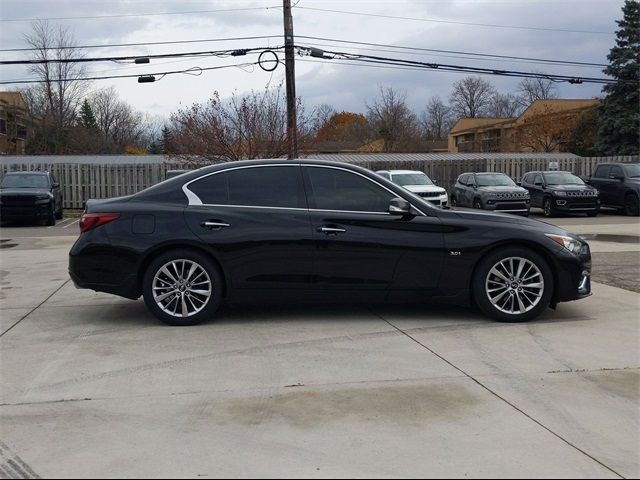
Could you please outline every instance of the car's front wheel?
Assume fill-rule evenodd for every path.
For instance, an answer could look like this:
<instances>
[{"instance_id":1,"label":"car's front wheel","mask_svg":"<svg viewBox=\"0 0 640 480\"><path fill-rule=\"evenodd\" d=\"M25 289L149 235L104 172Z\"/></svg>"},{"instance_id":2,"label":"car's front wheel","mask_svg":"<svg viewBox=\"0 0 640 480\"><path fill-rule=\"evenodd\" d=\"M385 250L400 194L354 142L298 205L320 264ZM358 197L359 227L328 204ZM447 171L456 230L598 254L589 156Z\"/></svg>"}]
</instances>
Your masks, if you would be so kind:
<instances>
[{"instance_id":1,"label":"car's front wheel","mask_svg":"<svg viewBox=\"0 0 640 480\"><path fill-rule=\"evenodd\" d=\"M557 214L553 205L553 200L549 197L544 198L543 207L544 216L547 217L553 217Z\"/></svg>"},{"instance_id":2,"label":"car's front wheel","mask_svg":"<svg viewBox=\"0 0 640 480\"><path fill-rule=\"evenodd\" d=\"M147 269L143 279L143 296L148 309L158 318L166 324L179 326L194 325L211 318L220 305L222 297L223 279L218 269L209 257L202 253L196 251L180 249L164 253L153 260Z\"/></svg>"},{"instance_id":3,"label":"car's front wheel","mask_svg":"<svg viewBox=\"0 0 640 480\"><path fill-rule=\"evenodd\" d=\"M472 281L472 287L475 303L484 314L499 321L512 322L528 321L538 316L550 303L554 287L552 272L547 262L538 254L528 249L519 247L498 250L490 253L480 261Z\"/></svg>"}]
</instances>

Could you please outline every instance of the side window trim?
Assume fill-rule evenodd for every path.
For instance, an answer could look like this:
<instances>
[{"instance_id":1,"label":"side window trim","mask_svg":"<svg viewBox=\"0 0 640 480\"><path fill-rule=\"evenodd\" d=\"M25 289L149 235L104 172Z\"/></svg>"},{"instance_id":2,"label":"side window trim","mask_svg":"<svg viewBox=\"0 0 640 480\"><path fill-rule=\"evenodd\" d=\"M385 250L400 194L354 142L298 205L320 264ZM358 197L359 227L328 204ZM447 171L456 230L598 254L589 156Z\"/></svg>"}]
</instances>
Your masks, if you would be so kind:
<instances>
[{"instance_id":1,"label":"side window trim","mask_svg":"<svg viewBox=\"0 0 640 480\"><path fill-rule=\"evenodd\" d=\"M302 164L303 171L307 168L320 168L338 170L357 175L385 190L393 195L397 197L397 193L378 182L358 172L345 168L329 165L324 165ZM310 211L344 212L345 213L360 213L375 214L390 215L390 212L376 212L362 211L340 210L309 208ZM411 206L423 216L427 216L423 211L416 207L413 203L409 202ZM305 186L305 191L307 188L307 183L308 177L304 176ZM307 190L307 201L310 194Z\"/></svg>"}]
</instances>

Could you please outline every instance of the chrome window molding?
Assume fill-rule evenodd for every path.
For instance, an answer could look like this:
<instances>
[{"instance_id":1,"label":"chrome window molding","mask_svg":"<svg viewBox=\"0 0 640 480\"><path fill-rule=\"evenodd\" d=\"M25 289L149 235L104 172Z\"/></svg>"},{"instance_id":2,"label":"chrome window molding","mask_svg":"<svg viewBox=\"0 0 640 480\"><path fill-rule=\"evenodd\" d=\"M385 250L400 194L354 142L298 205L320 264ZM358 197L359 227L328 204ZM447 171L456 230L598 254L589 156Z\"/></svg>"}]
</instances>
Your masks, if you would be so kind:
<instances>
[{"instance_id":1,"label":"chrome window molding","mask_svg":"<svg viewBox=\"0 0 640 480\"><path fill-rule=\"evenodd\" d=\"M395 196L399 195L385 186L370 178L358 172L345 168L328 165L320 165L293 163L277 163L279 164L255 165L249 165L236 167L232 167L203 175L189 181L182 186L182 190L188 200L188 206L206 206L225 207L248 208L276 209L283 210L306 211L319 211L339 213L357 213L387 215L392 215L388 212L352 211L346 210L313 209L294 207L280 207L245 205L207 204L203 203L199 197L188 188L190 184L204 179L210 176L235 170L254 168L277 167L298 167L323 168L339 170L358 175L385 190ZM424 212L409 202L412 207L423 216L427 216Z\"/></svg>"}]
</instances>

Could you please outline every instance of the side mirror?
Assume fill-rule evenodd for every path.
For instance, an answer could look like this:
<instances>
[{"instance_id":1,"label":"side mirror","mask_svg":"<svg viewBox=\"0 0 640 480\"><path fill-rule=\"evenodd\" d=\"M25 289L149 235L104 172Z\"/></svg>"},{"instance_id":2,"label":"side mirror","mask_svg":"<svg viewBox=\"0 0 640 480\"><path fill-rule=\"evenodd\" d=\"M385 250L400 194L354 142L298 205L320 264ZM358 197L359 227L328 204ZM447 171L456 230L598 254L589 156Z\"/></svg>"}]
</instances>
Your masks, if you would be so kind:
<instances>
[{"instance_id":1,"label":"side mirror","mask_svg":"<svg viewBox=\"0 0 640 480\"><path fill-rule=\"evenodd\" d=\"M408 215L410 211L411 206L409 202L401 198L394 198L390 200L389 210L388 208L389 213L395 214Z\"/></svg>"},{"instance_id":2,"label":"side mirror","mask_svg":"<svg viewBox=\"0 0 640 480\"><path fill-rule=\"evenodd\" d=\"M53 183L52 186L52 188L59 188L60 186L60 184L56 182L57 183Z\"/></svg>"},{"instance_id":3,"label":"side mirror","mask_svg":"<svg viewBox=\"0 0 640 480\"><path fill-rule=\"evenodd\" d=\"M522 182L521 181L517 181L516 183L518 186L522 186Z\"/></svg>"},{"instance_id":4,"label":"side mirror","mask_svg":"<svg viewBox=\"0 0 640 480\"><path fill-rule=\"evenodd\" d=\"M438 184L438 180L432 180L432 182L435 186L436 185Z\"/></svg>"}]
</instances>

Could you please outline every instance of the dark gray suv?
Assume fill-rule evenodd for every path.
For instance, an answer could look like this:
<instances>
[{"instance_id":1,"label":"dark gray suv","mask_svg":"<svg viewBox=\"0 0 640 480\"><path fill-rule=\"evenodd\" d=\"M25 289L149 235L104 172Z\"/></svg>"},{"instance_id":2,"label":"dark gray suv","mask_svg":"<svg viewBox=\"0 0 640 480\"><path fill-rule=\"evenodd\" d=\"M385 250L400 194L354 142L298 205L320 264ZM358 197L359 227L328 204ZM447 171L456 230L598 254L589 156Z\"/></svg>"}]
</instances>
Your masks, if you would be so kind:
<instances>
[{"instance_id":1,"label":"dark gray suv","mask_svg":"<svg viewBox=\"0 0 640 480\"><path fill-rule=\"evenodd\" d=\"M464 173L459 176L451 193L451 206L465 207L511 213L528 216L530 207L530 196L527 190L518 186L507 174L490 172Z\"/></svg>"}]
</instances>

